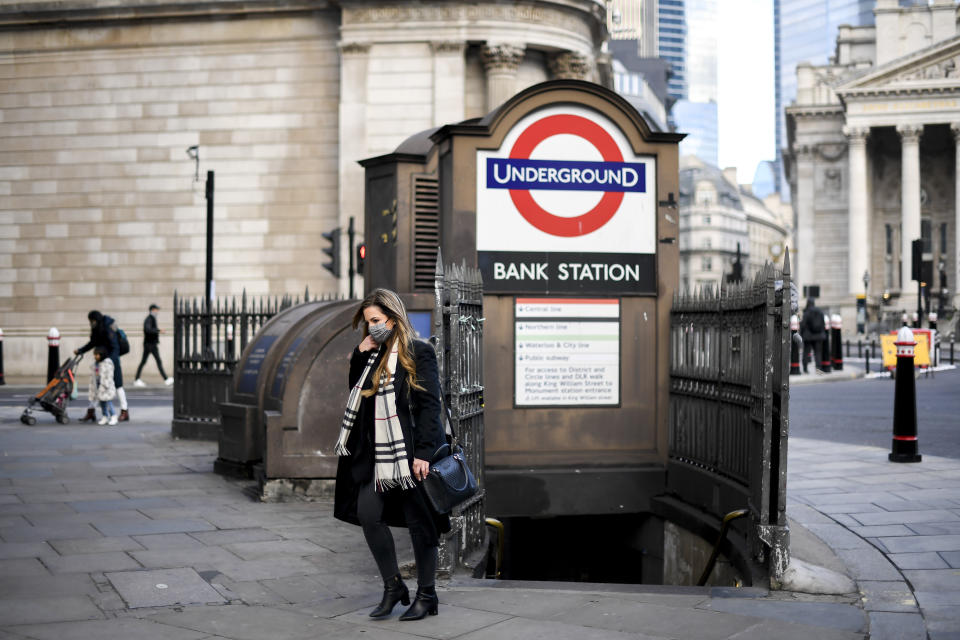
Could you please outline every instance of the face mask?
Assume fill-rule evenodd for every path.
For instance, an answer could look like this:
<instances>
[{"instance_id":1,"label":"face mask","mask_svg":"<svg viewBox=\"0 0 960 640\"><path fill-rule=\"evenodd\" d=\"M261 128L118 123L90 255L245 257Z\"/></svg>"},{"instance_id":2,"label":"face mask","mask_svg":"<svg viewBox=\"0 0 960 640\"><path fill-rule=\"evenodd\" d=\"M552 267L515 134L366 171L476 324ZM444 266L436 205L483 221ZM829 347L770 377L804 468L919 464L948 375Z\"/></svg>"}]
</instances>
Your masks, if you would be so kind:
<instances>
[{"instance_id":1,"label":"face mask","mask_svg":"<svg viewBox=\"0 0 960 640\"><path fill-rule=\"evenodd\" d=\"M382 345L392 334L393 330L387 327L385 321L378 324L373 325L368 328L368 333L378 345Z\"/></svg>"}]
</instances>

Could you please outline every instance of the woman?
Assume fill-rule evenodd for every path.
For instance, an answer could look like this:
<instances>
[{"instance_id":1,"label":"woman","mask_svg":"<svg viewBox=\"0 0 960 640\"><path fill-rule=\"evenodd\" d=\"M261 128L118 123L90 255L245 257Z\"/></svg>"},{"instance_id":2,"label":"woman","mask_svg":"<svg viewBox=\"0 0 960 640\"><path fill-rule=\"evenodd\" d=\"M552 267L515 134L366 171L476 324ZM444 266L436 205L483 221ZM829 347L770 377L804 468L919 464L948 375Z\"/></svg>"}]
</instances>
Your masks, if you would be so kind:
<instances>
[{"instance_id":1,"label":"woman","mask_svg":"<svg viewBox=\"0 0 960 640\"><path fill-rule=\"evenodd\" d=\"M348 382L351 389L336 448L339 457L334 514L338 519L360 525L385 584L381 604L370 613L371 617L389 616L397 602L409 605L409 592L400 576L393 538L388 526L406 526L410 531L417 568L418 586L414 602L399 620L418 620L438 613L438 600L435 589L439 534L450 530L449 518L431 511L420 483L429 472L429 461L445 440L440 418L440 386L435 352L430 344L416 339L404 306L396 292L377 288L363 300L353 319L354 328L363 323L363 339L352 352Z\"/></svg>"}]
</instances>

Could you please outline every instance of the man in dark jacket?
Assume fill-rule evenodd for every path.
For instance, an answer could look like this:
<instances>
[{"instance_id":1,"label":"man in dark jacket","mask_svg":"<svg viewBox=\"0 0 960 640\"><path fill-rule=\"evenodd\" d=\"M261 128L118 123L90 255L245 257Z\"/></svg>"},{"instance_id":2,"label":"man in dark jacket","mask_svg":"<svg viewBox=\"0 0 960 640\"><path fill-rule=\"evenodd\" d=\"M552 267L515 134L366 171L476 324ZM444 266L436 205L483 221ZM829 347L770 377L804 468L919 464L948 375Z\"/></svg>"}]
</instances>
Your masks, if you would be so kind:
<instances>
[{"instance_id":1,"label":"man in dark jacket","mask_svg":"<svg viewBox=\"0 0 960 640\"><path fill-rule=\"evenodd\" d=\"M139 387L145 387L146 385L140 378L143 368L152 354L155 359L162 378L165 380L165 385L170 386L173 382L173 378L166 375L163 367L158 348L160 334L162 330L158 328L156 317L159 310L159 306L153 303L149 308L149 312L143 323L144 337L143 354L142 359L137 370L134 386Z\"/></svg>"},{"instance_id":2,"label":"man in dark jacket","mask_svg":"<svg viewBox=\"0 0 960 640\"><path fill-rule=\"evenodd\" d=\"M816 306L814 298L809 298L800 323L800 333L803 340L803 371L807 374L810 353L812 349L815 369L820 370L821 354L826 335L826 329L823 310Z\"/></svg>"},{"instance_id":3,"label":"man in dark jacket","mask_svg":"<svg viewBox=\"0 0 960 640\"><path fill-rule=\"evenodd\" d=\"M88 313L88 319L91 329L90 338L87 343L74 351L75 354L81 354L99 346L105 349L114 366L114 382L121 409L119 421L129 421L128 406L123 383L120 359L120 349L116 323L112 317L102 314L98 310L93 310ZM81 418L81 422L96 421L95 404L91 401L85 416Z\"/></svg>"}]
</instances>

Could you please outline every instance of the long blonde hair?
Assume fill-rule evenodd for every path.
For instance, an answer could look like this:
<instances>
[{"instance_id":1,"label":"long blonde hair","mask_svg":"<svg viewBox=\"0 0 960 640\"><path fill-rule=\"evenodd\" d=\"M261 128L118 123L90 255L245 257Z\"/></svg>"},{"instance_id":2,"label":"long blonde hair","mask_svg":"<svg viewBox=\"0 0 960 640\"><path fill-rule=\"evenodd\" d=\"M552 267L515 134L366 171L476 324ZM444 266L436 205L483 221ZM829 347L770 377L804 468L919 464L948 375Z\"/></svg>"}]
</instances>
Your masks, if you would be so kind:
<instances>
[{"instance_id":1,"label":"long blonde hair","mask_svg":"<svg viewBox=\"0 0 960 640\"><path fill-rule=\"evenodd\" d=\"M398 353L398 363L408 372L408 380L411 387L420 390L425 390L418 382L413 354L413 342L415 334L402 301L396 293L387 289L379 288L370 292L361 303L353 318L353 329L362 324L364 337L370 334L364 315L364 310L373 306L379 307L387 318L394 322L393 332L384 345L388 351L396 344ZM387 367L388 357L384 356L373 373L372 387L362 392L363 397L371 397L376 394L383 374Z\"/></svg>"}]
</instances>

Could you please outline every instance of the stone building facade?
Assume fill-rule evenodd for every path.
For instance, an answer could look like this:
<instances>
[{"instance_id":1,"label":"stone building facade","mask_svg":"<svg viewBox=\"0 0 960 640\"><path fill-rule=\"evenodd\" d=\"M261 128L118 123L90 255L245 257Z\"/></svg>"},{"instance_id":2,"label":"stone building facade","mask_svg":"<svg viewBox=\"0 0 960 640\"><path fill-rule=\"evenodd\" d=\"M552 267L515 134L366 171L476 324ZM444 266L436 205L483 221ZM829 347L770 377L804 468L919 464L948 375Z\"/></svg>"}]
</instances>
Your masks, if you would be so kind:
<instances>
[{"instance_id":1,"label":"stone building facade","mask_svg":"<svg viewBox=\"0 0 960 640\"><path fill-rule=\"evenodd\" d=\"M161 305L162 352L169 364L172 295L202 296L205 265L205 173L216 171L214 276L217 295L317 292L347 292L346 276L335 280L323 267L323 232L363 223L363 174L357 160L391 151L414 132L486 114L520 89L551 78L578 78L610 84L605 7L601 0L443 1L410 3L398 0L292 0L287 2L210 0L71 0L66 2L39 0L0 6L0 327L4 330L7 378L44 372L47 328L56 325L64 336L61 349L71 350L86 338L86 311L96 308L115 316L131 336L137 356L140 324L151 302ZM186 148L199 146L199 181Z\"/></svg>"},{"instance_id":2,"label":"stone building facade","mask_svg":"<svg viewBox=\"0 0 960 640\"><path fill-rule=\"evenodd\" d=\"M821 305L842 313L845 327L855 326L856 296L865 294L872 319L882 310L891 318L917 309L918 281L912 278L911 241L923 239L923 275L932 308L956 306L956 289L960 274L958 256L960 172L958 168L960 125L960 14L955 0L938 0L919 6L899 6L898 0L877 0L874 27L840 27L835 58L826 66L799 65L797 101L786 110L789 148L786 157L796 217L796 277L801 285L820 284Z\"/></svg>"},{"instance_id":3,"label":"stone building facade","mask_svg":"<svg viewBox=\"0 0 960 640\"><path fill-rule=\"evenodd\" d=\"M720 286L731 271L739 249L744 278L751 277L768 262L778 263L790 232L789 224L779 204L779 196L774 194L764 201L757 198L746 188L737 184L736 169L721 170L694 156L685 156L680 159L679 237L680 269L680 285L683 290L693 290Z\"/></svg>"}]
</instances>

